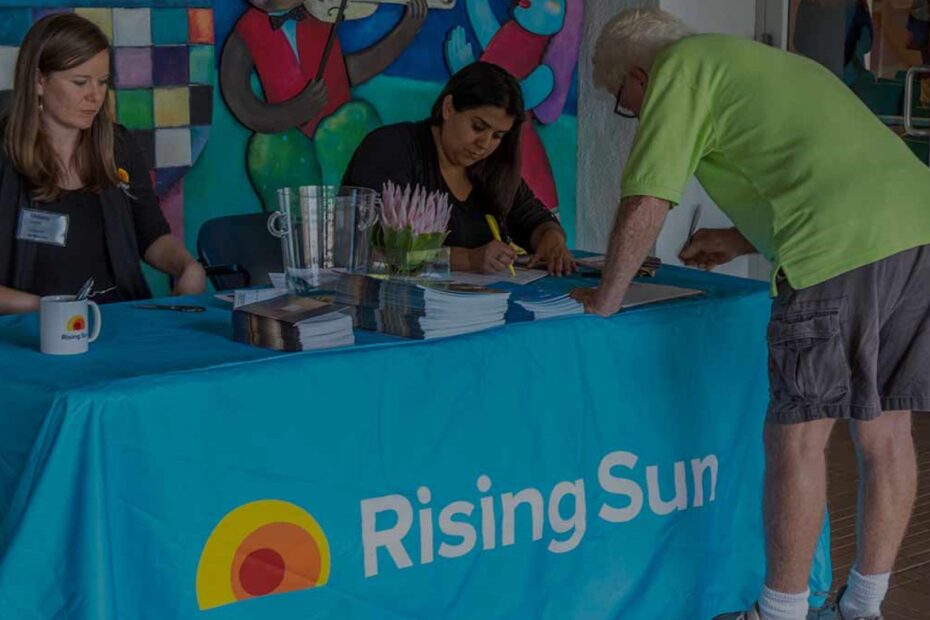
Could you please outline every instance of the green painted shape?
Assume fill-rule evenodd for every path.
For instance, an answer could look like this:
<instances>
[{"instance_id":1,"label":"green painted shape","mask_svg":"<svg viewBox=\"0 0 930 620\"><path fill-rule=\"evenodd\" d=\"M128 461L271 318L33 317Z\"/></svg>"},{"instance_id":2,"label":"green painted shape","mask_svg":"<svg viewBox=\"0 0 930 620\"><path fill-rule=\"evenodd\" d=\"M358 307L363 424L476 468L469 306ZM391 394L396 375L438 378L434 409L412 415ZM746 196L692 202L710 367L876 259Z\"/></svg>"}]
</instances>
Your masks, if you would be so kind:
<instances>
[{"instance_id":1,"label":"green painted shape","mask_svg":"<svg viewBox=\"0 0 930 620\"><path fill-rule=\"evenodd\" d=\"M401 122L419 120L430 116L432 105L442 90L443 84L393 77L377 76L352 90L354 98L371 102L385 125Z\"/></svg>"},{"instance_id":2,"label":"green painted shape","mask_svg":"<svg viewBox=\"0 0 930 620\"><path fill-rule=\"evenodd\" d=\"M214 46L198 45L189 47L189 75L190 83L195 84L210 84L213 82L214 68Z\"/></svg>"},{"instance_id":3,"label":"green painted shape","mask_svg":"<svg viewBox=\"0 0 930 620\"><path fill-rule=\"evenodd\" d=\"M208 220L221 216L260 212L262 208L245 168L247 144L253 132L239 123L231 114L219 93L219 85L214 83L214 111L209 140L193 168L185 175L184 188L184 199L185 243L192 252L196 252L196 239L202 224Z\"/></svg>"},{"instance_id":4,"label":"green painted shape","mask_svg":"<svg viewBox=\"0 0 930 620\"><path fill-rule=\"evenodd\" d=\"M257 191L266 212L274 211L277 207L276 191L281 188L305 185L318 185L322 183L323 176L313 141L309 140L300 130L293 129L286 132L271 134L255 133L250 140L247 152L247 167L253 186Z\"/></svg>"},{"instance_id":5,"label":"green painted shape","mask_svg":"<svg viewBox=\"0 0 930 620\"><path fill-rule=\"evenodd\" d=\"M132 89L130 90L116 90L116 96L117 116L118 122L130 129L152 129L154 125L154 114L153 91L149 89Z\"/></svg>"},{"instance_id":6,"label":"green painted shape","mask_svg":"<svg viewBox=\"0 0 930 620\"><path fill-rule=\"evenodd\" d=\"M187 44L189 36L188 10L184 8L153 8L151 12L152 44L157 45Z\"/></svg>"},{"instance_id":7,"label":"green painted shape","mask_svg":"<svg viewBox=\"0 0 930 620\"><path fill-rule=\"evenodd\" d=\"M344 105L318 125L313 140L322 171L323 183L327 185L340 185L342 177L355 150L369 132L382 125L380 116L372 105L365 101L353 101Z\"/></svg>"}]
</instances>

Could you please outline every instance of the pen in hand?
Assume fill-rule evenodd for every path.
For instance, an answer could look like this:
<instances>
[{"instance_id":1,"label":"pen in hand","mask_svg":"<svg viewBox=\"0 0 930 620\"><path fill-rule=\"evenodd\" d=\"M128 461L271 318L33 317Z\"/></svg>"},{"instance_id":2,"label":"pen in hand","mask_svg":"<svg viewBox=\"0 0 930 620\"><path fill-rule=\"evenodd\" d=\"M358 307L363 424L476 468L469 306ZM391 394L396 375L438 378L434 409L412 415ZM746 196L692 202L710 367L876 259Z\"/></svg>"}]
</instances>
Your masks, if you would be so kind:
<instances>
[{"instance_id":1,"label":"pen in hand","mask_svg":"<svg viewBox=\"0 0 930 620\"><path fill-rule=\"evenodd\" d=\"M702 206L699 202L695 207L692 216L686 241L683 247L683 249L690 245L697 228L702 212Z\"/></svg>"},{"instance_id":2,"label":"pen in hand","mask_svg":"<svg viewBox=\"0 0 930 620\"><path fill-rule=\"evenodd\" d=\"M486 218L493 237L496 241L503 242L497 221L494 216L490 214L486 214ZM512 277L516 277L516 273L512 262L508 267Z\"/></svg>"}]
</instances>

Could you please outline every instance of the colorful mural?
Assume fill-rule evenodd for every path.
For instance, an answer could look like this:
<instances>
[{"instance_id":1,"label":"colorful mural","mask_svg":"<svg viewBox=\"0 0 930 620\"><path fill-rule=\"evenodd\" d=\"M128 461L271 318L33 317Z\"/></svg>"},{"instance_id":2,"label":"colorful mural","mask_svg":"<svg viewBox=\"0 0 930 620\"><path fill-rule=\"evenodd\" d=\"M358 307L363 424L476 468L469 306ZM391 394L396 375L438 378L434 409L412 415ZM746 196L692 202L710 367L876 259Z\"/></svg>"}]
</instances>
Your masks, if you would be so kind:
<instances>
[{"instance_id":1,"label":"colorful mural","mask_svg":"<svg viewBox=\"0 0 930 620\"><path fill-rule=\"evenodd\" d=\"M171 0L164 2L133 0L31 0L19 6L0 8L0 89L11 89L18 45L34 21L50 13L73 11L96 23L113 44L111 105L115 106L116 120L131 130L152 167L152 178L164 212L174 233L184 238L184 202L183 177L196 161L207 143L213 114L214 50L215 37L211 0Z\"/></svg>"},{"instance_id":2,"label":"colorful mural","mask_svg":"<svg viewBox=\"0 0 930 620\"><path fill-rule=\"evenodd\" d=\"M424 118L452 70L474 57L504 65L521 79L533 119L524 136L524 174L549 208L556 208L570 241L574 241L577 131L577 79L575 75L584 0L455 0L348 2L346 20L334 26L339 0L222 0L5 0L0 11L0 90L10 87L18 43L35 18L51 10L75 10L98 22L114 40L114 102L119 120L134 130L151 158L154 179L173 230L193 248L202 222L221 215L256 212L273 205L273 187L293 183L337 183L357 143L372 129L383 124ZM316 79L331 34L326 70ZM167 291L166 283L150 281L156 294Z\"/></svg>"},{"instance_id":3,"label":"colorful mural","mask_svg":"<svg viewBox=\"0 0 930 620\"><path fill-rule=\"evenodd\" d=\"M275 189L289 185L337 184L355 148L369 131L381 124L377 111L367 101L352 99L350 89L377 75L396 59L418 33L426 17L427 0L412 0L399 21L383 38L368 48L349 54L342 54L337 23L345 19L365 19L378 7L374 3L358 10L356 4L347 4L342 15L338 15L339 1L251 0L252 7L247 9L226 41L221 64L221 85L225 100L237 118L256 133L250 140L247 163L249 175L267 210L276 208ZM254 70L261 85L261 95L253 92L249 78Z\"/></svg>"},{"instance_id":4,"label":"colorful mural","mask_svg":"<svg viewBox=\"0 0 930 620\"><path fill-rule=\"evenodd\" d=\"M514 4L476 0L400 0L388 3L348 2L344 22L335 24L339 0L253 0L225 44L221 66L221 81L223 96L236 117L256 133L250 139L246 164L250 177L266 209L275 209L274 189L289 184L337 183L355 147L368 132L384 123L422 118L411 105L401 118L386 120L380 109L389 101L423 99L427 107L433 100L426 83L439 88L451 73L478 59L499 64L521 79L531 121L523 126L523 176L540 199L551 209L559 208L558 184L546 149L536 125L556 123L573 97L574 75L582 31L584 0L520 0ZM255 89L248 76L254 69L260 88ZM326 66L320 70L327 48L332 48ZM361 94L358 87L370 81L372 86ZM378 17L392 9L394 20ZM407 4L403 7L383 6L379 4Z\"/></svg>"},{"instance_id":5,"label":"colorful mural","mask_svg":"<svg viewBox=\"0 0 930 620\"><path fill-rule=\"evenodd\" d=\"M520 80L530 121L523 126L521 139L522 175L537 197L550 209L558 208L558 197L549 159L532 120L549 124L560 116L567 97L578 55L583 25L583 0L521 0L514 5L511 19L501 24L491 9L489 0L466 0L469 21L483 51L477 59L461 25L452 29L445 43L445 58L451 74L476 60L494 63L504 68Z\"/></svg>"}]
</instances>

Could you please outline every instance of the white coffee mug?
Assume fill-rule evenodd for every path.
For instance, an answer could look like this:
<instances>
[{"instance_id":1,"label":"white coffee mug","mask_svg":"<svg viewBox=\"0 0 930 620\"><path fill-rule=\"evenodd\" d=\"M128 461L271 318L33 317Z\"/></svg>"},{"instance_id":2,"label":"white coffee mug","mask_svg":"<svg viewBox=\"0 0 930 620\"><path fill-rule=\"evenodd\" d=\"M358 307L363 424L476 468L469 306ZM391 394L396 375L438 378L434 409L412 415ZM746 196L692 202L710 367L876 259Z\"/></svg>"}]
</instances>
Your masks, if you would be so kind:
<instances>
[{"instance_id":1,"label":"white coffee mug","mask_svg":"<svg viewBox=\"0 0 930 620\"><path fill-rule=\"evenodd\" d=\"M73 355L87 352L89 343L93 342L98 338L102 323L101 314L97 304L88 300L75 301L74 294L40 297L40 349L42 353L58 355ZM93 312L93 329L91 333L88 328L88 308Z\"/></svg>"}]
</instances>

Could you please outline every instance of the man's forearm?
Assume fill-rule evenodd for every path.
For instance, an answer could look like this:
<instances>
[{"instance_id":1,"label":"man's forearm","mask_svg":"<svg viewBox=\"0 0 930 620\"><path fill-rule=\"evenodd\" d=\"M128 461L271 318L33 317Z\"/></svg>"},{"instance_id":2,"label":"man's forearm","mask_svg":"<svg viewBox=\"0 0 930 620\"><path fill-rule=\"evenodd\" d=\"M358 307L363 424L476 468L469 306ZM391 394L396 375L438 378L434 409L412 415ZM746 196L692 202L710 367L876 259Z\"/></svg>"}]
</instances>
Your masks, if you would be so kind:
<instances>
[{"instance_id":1,"label":"man's forearm","mask_svg":"<svg viewBox=\"0 0 930 620\"><path fill-rule=\"evenodd\" d=\"M603 299L618 309L631 281L638 271L658 236L670 207L670 202L649 196L631 196L621 202L610 239L600 288Z\"/></svg>"}]
</instances>

